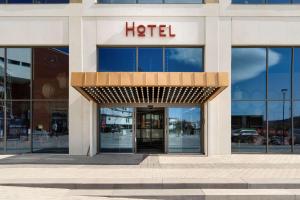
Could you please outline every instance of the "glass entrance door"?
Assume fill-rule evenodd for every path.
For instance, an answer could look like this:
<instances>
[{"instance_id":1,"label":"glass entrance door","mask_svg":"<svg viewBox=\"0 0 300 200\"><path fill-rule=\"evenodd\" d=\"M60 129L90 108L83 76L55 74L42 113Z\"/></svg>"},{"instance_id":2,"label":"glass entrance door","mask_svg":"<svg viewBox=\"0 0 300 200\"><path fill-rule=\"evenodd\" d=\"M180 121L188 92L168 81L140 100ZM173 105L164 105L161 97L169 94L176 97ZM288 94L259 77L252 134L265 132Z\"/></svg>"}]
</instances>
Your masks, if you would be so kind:
<instances>
[{"instance_id":1,"label":"glass entrance door","mask_svg":"<svg viewBox=\"0 0 300 200\"><path fill-rule=\"evenodd\" d=\"M164 151L164 109L162 108L139 108L137 109L136 126L136 142L137 152L140 153L163 153Z\"/></svg>"}]
</instances>

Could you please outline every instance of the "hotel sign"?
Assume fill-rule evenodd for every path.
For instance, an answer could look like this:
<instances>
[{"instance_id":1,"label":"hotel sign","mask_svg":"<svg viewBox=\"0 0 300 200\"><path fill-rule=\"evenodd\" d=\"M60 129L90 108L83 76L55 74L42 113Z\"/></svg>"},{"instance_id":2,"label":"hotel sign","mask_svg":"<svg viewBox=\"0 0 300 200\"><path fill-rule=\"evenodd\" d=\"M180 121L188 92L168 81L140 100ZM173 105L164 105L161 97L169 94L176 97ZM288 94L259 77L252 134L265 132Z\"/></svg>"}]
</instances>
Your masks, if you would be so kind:
<instances>
[{"instance_id":1,"label":"hotel sign","mask_svg":"<svg viewBox=\"0 0 300 200\"><path fill-rule=\"evenodd\" d=\"M172 25L162 24L137 24L134 22L129 23L127 21L125 26L126 37L131 37L129 36L136 37L154 37L157 35L162 38L172 38L176 37L176 34L173 33Z\"/></svg>"}]
</instances>

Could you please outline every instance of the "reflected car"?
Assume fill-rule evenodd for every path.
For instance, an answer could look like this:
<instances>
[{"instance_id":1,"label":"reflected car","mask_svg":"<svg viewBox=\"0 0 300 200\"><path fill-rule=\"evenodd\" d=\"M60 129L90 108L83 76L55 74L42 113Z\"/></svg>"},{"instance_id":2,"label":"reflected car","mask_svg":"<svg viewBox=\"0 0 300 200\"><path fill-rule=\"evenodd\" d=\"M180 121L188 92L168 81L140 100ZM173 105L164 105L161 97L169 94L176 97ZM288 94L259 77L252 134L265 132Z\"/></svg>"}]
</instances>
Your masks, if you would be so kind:
<instances>
[{"instance_id":1,"label":"reflected car","mask_svg":"<svg viewBox=\"0 0 300 200\"><path fill-rule=\"evenodd\" d=\"M247 143L251 143L256 142L256 140L259 136L259 135L256 130L252 129L240 129L232 133L232 142Z\"/></svg>"}]
</instances>

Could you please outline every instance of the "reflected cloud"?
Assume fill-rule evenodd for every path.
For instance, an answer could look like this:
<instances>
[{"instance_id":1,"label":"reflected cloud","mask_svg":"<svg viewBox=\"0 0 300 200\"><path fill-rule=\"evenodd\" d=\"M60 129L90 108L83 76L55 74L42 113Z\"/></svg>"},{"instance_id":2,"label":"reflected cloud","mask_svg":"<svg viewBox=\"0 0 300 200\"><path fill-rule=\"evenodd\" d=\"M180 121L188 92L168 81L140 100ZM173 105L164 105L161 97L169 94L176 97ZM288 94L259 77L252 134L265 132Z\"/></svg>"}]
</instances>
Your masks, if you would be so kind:
<instances>
[{"instance_id":1,"label":"reflected cloud","mask_svg":"<svg viewBox=\"0 0 300 200\"><path fill-rule=\"evenodd\" d=\"M201 49L189 48L171 48L173 49L169 49L170 55L170 59L177 60L175 61L183 62L186 64L198 65L202 63Z\"/></svg>"},{"instance_id":2,"label":"reflected cloud","mask_svg":"<svg viewBox=\"0 0 300 200\"><path fill-rule=\"evenodd\" d=\"M236 83L254 78L255 77L264 72L265 72L266 58L266 49L262 48L237 48L232 50L232 64L234 73L232 73L232 83ZM269 68L274 66L279 63L281 59L281 55L273 50L269 49Z\"/></svg>"}]
</instances>

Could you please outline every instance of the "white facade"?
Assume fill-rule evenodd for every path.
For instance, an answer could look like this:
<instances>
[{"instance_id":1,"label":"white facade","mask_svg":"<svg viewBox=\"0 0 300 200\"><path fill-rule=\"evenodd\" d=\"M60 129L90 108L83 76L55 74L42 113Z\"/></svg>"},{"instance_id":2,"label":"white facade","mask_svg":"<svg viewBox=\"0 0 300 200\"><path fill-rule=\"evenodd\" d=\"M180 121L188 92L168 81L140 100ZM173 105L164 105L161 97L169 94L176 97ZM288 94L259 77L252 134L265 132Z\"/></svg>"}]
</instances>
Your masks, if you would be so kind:
<instances>
[{"instance_id":1,"label":"white facade","mask_svg":"<svg viewBox=\"0 0 300 200\"><path fill-rule=\"evenodd\" d=\"M227 0L222 0L218 3L185 5L170 5L166 4L156 5L135 4L123 5L105 5L97 4L92 0L84 0L83 3L74 3L62 5L0 5L0 46L69 46L70 72L97 72L97 47L103 45L192 45L204 47L205 71L212 72L231 72L231 46L258 46L262 45L291 46L300 46L300 5L233 5ZM96 155L97 147L97 104L88 101L74 89L70 87L69 94L69 151L71 155ZM231 89L229 87L205 106L205 155L218 155L231 154ZM170 24L174 29L176 38L162 38L156 37L141 38L125 37L124 30L126 21L147 24Z\"/></svg>"}]
</instances>

